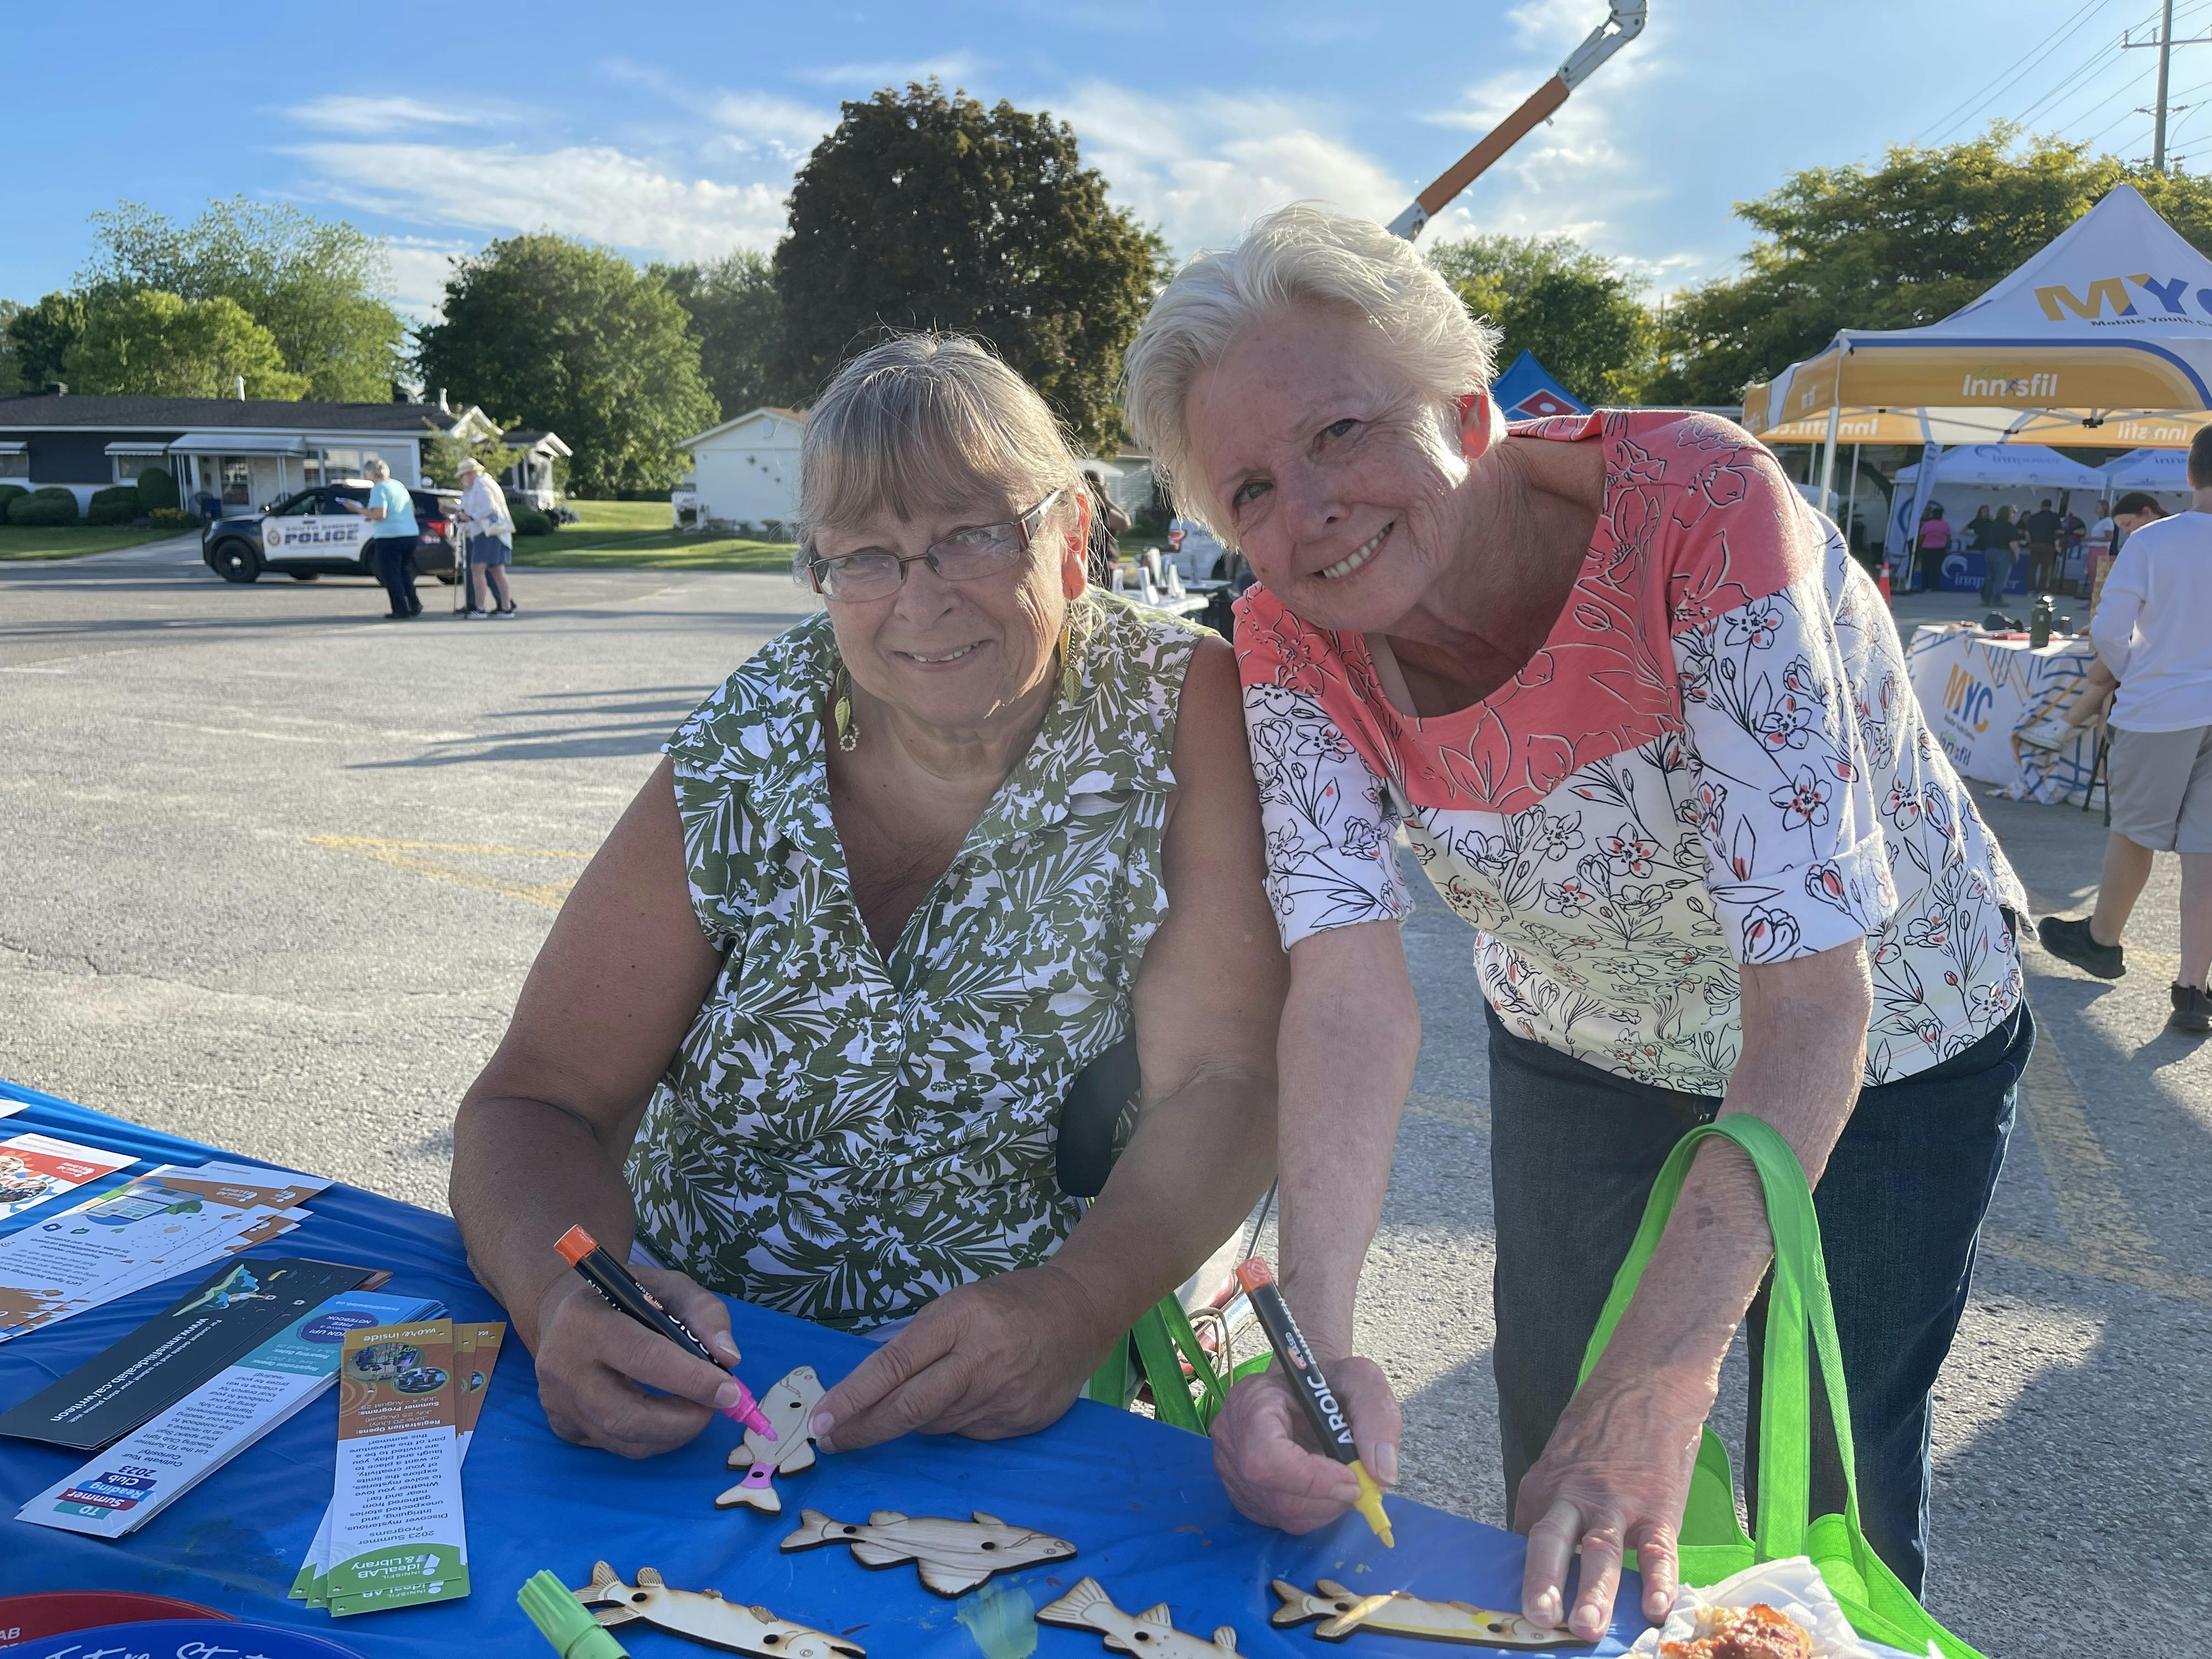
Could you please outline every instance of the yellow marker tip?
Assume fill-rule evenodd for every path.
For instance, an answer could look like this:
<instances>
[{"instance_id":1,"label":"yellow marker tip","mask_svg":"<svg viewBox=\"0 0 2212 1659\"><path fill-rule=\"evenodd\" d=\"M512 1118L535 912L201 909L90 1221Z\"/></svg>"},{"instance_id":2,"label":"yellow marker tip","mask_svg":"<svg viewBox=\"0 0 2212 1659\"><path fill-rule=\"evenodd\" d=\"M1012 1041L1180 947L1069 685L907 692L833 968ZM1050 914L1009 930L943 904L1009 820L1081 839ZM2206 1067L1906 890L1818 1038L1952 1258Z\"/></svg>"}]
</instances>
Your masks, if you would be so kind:
<instances>
[{"instance_id":1,"label":"yellow marker tip","mask_svg":"<svg viewBox=\"0 0 2212 1659\"><path fill-rule=\"evenodd\" d=\"M1355 1460L1350 1466L1358 1481L1359 1493L1354 1505L1386 1547L1395 1548L1392 1527L1382 1505L1381 1489L1361 1462Z\"/></svg>"}]
</instances>

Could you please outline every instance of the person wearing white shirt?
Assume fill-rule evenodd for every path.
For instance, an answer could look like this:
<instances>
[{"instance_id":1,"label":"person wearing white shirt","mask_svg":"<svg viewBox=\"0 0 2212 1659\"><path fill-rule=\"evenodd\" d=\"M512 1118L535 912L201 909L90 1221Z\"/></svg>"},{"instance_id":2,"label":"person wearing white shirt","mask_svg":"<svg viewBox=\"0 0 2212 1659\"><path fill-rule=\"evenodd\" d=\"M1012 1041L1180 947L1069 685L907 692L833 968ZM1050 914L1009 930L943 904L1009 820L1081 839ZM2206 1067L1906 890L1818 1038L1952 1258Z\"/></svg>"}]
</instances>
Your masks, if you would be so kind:
<instances>
[{"instance_id":1,"label":"person wearing white shirt","mask_svg":"<svg viewBox=\"0 0 2212 1659\"><path fill-rule=\"evenodd\" d=\"M2212 1032L2212 997L2205 987L2212 963L2212 428L2193 439L2187 465L2193 501L2189 511L2132 526L2104 584L2089 629L2098 655L2119 682L2108 721L2107 786L2112 823L2096 906L2089 918L2045 918L2038 929L2045 949L2101 977L2116 978L2126 972L2121 933L2150 875L2155 851L2177 851L2182 859L2180 965L2171 991L2173 1027L2196 1036Z\"/></svg>"},{"instance_id":2,"label":"person wearing white shirt","mask_svg":"<svg viewBox=\"0 0 2212 1659\"><path fill-rule=\"evenodd\" d=\"M512 618L516 611L506 574L511 560L514 523L501 486L471 457L462 461L457 473L463 488L459 507L467 526L468 544L470 618L481 619L492 616ZM487 609L483 598L487 583L499 602L495 611Z\"/></svg>"}]
</instances>

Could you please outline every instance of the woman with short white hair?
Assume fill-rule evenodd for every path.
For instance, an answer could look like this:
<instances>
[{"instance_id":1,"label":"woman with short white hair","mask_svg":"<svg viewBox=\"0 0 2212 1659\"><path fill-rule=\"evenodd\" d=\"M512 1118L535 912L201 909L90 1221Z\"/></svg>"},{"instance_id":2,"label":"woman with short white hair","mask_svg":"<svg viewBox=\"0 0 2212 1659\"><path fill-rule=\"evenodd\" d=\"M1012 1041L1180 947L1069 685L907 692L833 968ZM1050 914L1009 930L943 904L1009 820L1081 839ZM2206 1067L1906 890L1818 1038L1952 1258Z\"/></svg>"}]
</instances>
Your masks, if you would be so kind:
<instances>
[{"instance_id":1,"label":"woman with short white hair","mask_svg":"<svg viewBox=\"0 0 2212 1659\"><path fill-rule=\"evenodd\" d=\"M389 466L381 458L371 454L363 463L362 473L372 483L366 504L341 497L341 504L371 523L365 557L391 599L390 619L408 619L421 614L423 607L413 587L416 576L414 550L420 536L410 493L391 477Z\"/></svg>"},{"instance_id":2,"label":"woman with short white hair","mask_svg":"<svg viewBox=\"0 0 2212 1659\"><path fill-rule=\"evenodd\" d=\"M511 562L514 523L501 487L474 457L465 457L457 468L457 480L463 489L459 511L466 526L469 618L513 617L517 611L507 582L507 568ZM483 598L487 584L497 603L495 607L488 607Z\"/></svg>"},{"instance_id":3,"label":"woman with short white hair","mask_svg":"<svg viewBox=\"0 0 2212 1659\"><path fill-rule=\"evenodd\" d=\"M1771 1250L1757 1180L1734 1150L1699 1158L1641 1287L1589 1382L1577 1368L1663 1158L1686 1130L1719 1114L1757 1112L1788 1139L1814 1179L1843 1343L1866 1532L1916 1592L1923 1563L1929 1392L1957 1322L2032 1035L2012 933L2025 896L1920 714L1888 613L1833 526L1806 507L1764 447L1724 420L1683 410L1612 410L1506 428L1488 392L1494 338L1407 243L1364 221L1303 205L1267 215L1237 247L1194 260L1159 295L1127 355L1129 422L1180 502L1248 557L1261 584L1240 602L1237 643L1268 845L1270 895L1293 972L1279 1064L1284 1287L1352 1413L1363 1461L1386 1482L1396 1471L1401 1416L1380 1369L1352 1355L1354 1293L1381 1205L1421 1028L1396 925L1411 907L1393 844L1401 828L1443 901L1473 925L1489 1047L1498 1377L1509 1502L1529 1538L1526 1614L1593 1640L1608 1622L1625 1548L1638 1550L1647 1615L1668 1609L1690 1469L1729 1338L1751 1306ZM1297 1443L1281 1381L1241 1383L1215 1430L1217 1463L1247 1514L1301 1531L1338 1516L1357 1492L1348 1471ZM1820 1480L1820 1512L1843 1507L1837 1482ZM1578 1549L1581 1589L1570 1608L1564 1586Z\"/></svg>"}]
</instances>

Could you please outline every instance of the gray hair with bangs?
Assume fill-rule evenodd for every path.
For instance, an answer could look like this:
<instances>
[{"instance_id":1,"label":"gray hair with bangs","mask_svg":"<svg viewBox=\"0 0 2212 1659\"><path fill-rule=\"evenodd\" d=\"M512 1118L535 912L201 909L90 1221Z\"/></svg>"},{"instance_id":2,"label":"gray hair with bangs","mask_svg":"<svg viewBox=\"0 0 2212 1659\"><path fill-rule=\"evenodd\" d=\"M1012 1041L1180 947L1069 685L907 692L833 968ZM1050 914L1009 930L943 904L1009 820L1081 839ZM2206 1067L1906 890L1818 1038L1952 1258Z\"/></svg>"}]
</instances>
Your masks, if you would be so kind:
<instances>
[{"instance_id":1,"label":"gray hair with bangs","mask_svg":"<svg viewBox=\"0 0 2212 1659\"><path fill-rule=\"evenodd\" d=\"M1169 486L1179 507L1233 541L1201 483L1186 477L1191 446L1185 415L1188 395L1196 379L1223 356L1240 332L1261 317L1306 302L1350 310L1378 330L1413 405L1432 405L1442 418L1447 404L1486 387L1493 374L1498 331L1472 317L1437 271L1409 243L1370 222L1311 203L1297 203L1261 217L1234 247L1202 253L1185 266L1156 299L1126 354L1125 412L1138 447L1150 453L1155 475Z\"/></svg>"},{"instance_id":2,"label":"gray hair with bangs","mask_svg":"<svg viewBox=\"0 0 2212 1659\"><path fill-rule=\"evenodd\" d=\"M975 500L979 491L1004 490L1014 512L1024 512L1056 489L1066 493L1054 517L1076 500L1081 486L1077 462L1066 434L1040 396L981 341L960 334L923 331L896 334L847 362L807 416L801 443L801 477L798 525L801 569L821 529L854 525L887 507L903 520L920 510L955 508Z\"/></svg>"}]
</instances>

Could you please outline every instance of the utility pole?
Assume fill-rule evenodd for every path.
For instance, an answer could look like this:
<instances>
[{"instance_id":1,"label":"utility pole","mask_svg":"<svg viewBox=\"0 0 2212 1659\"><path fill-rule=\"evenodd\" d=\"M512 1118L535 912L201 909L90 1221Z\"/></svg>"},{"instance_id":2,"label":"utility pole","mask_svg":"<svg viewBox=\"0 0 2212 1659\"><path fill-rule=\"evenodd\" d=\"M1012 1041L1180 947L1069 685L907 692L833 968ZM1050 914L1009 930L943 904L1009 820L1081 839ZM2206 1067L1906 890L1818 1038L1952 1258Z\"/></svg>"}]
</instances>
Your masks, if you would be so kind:
<instances>
[{"instance_id":1,"label":"utility pole","mask_svg":"<svg viewBox=\"0 0 2212 1659\"><path fill-rule=\"evenodd\" d=\"M2162 174L2166 170L2166 141L2169 112L2169 83L2170 56L2172 46L2212 43L2212 36L2194 37L2178 41L2172 38L2173 0L2162 0L2160 26L2156 40L2142 42L2132 41L2124 31L2123 49L2155 48L2158 52L2155 103L2150 109L2136 111L2154 115L2154 149L2152 162L2154 170Z\"/></svg>"},{"instance_id":2,"label":"utility pole","mask_svg":"<svg viewBox=\"0 0 2212 1659\"><path fill-rule=\"evenodd\" d=\"M2156 107L2154 118L2153 168L2161 174L2165 172L2170 59L2172 40L2173 0L2163 0L2156 82Z\"/></svg>"}]
</instances>

